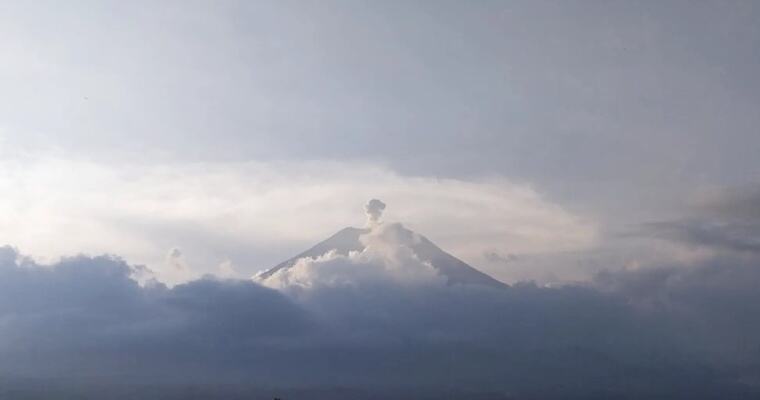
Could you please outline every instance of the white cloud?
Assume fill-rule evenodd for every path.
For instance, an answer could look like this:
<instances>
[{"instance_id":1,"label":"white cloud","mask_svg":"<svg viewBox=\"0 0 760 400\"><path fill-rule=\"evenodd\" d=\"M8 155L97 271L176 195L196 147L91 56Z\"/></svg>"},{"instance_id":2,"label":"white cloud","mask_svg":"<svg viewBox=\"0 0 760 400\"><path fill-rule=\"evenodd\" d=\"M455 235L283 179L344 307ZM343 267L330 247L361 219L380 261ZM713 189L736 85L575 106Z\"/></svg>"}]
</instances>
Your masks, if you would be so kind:
<instances>
[{"instance_id":1,"label":"white cloud","mask_svg":"<svg viewBox=\"0 0 760 400\"><path fill-rule=\"evenodd\" d=\"M483 256L488 250L523 254L588 248L595 242L595 226L546 200L528 185L514 183L502 178L466 180L403 176L385 168L367 164L327 162L178 164L156 165L111 165L49 157L31 159L15 158L0 162L0 239L43 261L52 261L61 256L80 252L121 254L134 262L145 264L163 278L165 272L164 257L168 248L179 246L198 274L214 272L220 262L230 259L244 275L266 268L344 227L362 225L362 205L375 196L388 203L383 219L403 222L412 229L425 235L451 253L476 266L489 265ZM485 270L509 281L515 277L499 276L498 269Z\"/></svg>"},{"instance_id":2,"label":"white cloud","mask_svg":"<svg viewBox=\"0 0 760 400\"><path fill-rule=\"evenodd\" d=\"M221 278L228 279L236 279L241 278L240 274L238 273L233 264L230 260L224 260L217 266L217 270L215 275Z\"/></svg>"},{"instance_id":3,"label":"white cloud","mask_svg":"<svg viewBox=\"0 0 760 400\"><path fill-rule=\"evenodd\" d=\"M405 244L400 231L404 229L398 224L376 226L368 233L359 238L366 247L361 251L353 251L344 256L333 250L314 258L307 257L299 259L292 267L279 270L267 278L259 281L263 285L297 294L304 290L340 287L359 287L378 284L390 284L408 286L445 285L446 279L438 273L430 263L419 259L407 242Z\"/></svg>"}]
</instances>

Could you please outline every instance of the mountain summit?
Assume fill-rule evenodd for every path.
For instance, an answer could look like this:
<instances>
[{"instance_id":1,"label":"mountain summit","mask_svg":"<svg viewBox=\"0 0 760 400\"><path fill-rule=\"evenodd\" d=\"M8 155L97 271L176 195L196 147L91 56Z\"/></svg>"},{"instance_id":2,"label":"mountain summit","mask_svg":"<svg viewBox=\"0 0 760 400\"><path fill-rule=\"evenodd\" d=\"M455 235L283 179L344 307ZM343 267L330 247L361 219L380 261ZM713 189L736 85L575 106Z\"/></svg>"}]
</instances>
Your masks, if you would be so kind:
<instances>
[{"instance_id":1,"label":"mountain summit","mask_svg":"<svg viewBox=\"0 0 760 400\"><path fill-rule=\"evenodd\" d=\"M427 238L412 231L397 223L384 224L380 219L385 204L373 198L365 207L368 217L367 227L363 228L347 227L309 249L257 275L254 279L263 283L289 273L294 268L298 266L300 260L310 260L317 261L327 257L346 257L359 255L372 251L387 260L386 264L397 264L394 269L412 268L411 264L417 265L422 264L430 268L449 285L462 284L481 285L493 287L506 287L507 285L474 268L438 247ZM360 268L364 265L355 265L354 268Z\"/></svg>"}]
</instances>

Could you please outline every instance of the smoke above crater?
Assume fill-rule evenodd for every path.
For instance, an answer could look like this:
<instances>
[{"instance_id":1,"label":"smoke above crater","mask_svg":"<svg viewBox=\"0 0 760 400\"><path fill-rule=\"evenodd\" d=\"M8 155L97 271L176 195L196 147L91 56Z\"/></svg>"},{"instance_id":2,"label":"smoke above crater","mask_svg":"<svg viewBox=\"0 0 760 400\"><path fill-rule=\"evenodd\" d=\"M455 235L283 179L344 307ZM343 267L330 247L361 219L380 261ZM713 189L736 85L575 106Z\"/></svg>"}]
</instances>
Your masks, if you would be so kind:
<instances>
[{"instance_id":1,"label":"smoke above crater","mask_svg":"<svg viewBox=\"0 0 760 400\"><path fill-rule=\"evenodd\" d=\"M367 220L366 225L370 227L381 223L382 215L386 207L385 203L377 199L372 199L363 207L367 216Z\"/></svg>"}]
</instances>

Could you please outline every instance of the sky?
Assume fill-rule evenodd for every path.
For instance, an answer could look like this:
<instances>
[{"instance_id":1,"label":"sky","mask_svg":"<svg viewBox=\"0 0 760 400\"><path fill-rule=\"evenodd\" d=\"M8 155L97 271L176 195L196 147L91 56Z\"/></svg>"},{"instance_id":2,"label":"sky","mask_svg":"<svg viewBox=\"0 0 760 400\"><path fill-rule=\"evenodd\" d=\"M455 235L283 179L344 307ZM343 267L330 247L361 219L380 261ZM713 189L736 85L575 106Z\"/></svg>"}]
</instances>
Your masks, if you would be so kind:
<instances>
[{"instance_id":1,"label":"sky","mask_svg":"<svg viewBox=\"0 0 760 400\"><path fill-rule=\"evenodd\" d=\"M537 207L557 207L578 226L549 228L578 236L573 239L523 238L531 244L515 246L507 236L487 249L456 249L462 243L447 239L467 228L469 238L514 229L514 221L484 221L495 217L482 215L446 230L410 216L414 202L439 217L451 217L447 204L438 208L426 189L390 203L388 213L397 213L458 255L506 281L546 277L487 264L483 252L545 254L556 247L579 252L599 244L587 239L601 230L630 230L631 225L685 217L697 203L717 192L754 189L758 180L757 89L753 73L759 65L757 7L753 2L474 2L159 2L75 2L66 7L43 2L2 2L0 133L3 190L4 240L31 254L52 260L62 255L90 251L123 254L159 270L160 259L175 246L197 260L196 269L207 272L228 258L248 275L346 225L362 224L361 203L398 189L380 181L349 206L327 188L332 185L369 186L378 172L404 185L420 178L457 197L447 184L480 185L478 190L497 191L508 187L535 192ZM257 246L248 229L225 226L224 213L296 190L310 191L230 218L262 232L286 231L262 252L247 253L239 247ZM513 196L505 194L480 208L488 211L509 204ZM128 244L152 234L160 237L161 245ZM90 230L78 239L62 233L68 226ZM319 203L313 210L283 213L283 209ZM240 242L234 249L206 243L211 241ZM162 209L196 208L175 217ZM319 217L323 209L342 216ZM79 222L62 221L75 213Z\"/></svg>"},{"instance_id":2,"label":"sky","mask_svg":"<svg viewBox=\"0 0 760 400\"><path fill-rule=\"evenodd\" d=\"M95 371L109 364L117 377L126 366L112 367L120 339L135 346L134 366L157 365L148 355L157 348L171 355L199 352L186 376L172 364L166 379L209 374L203 365L213 365L233 377L254 373L285 386L313 384L301 368L288 377L279 368L266 372L230 355L249 350L270 361L279 357L317 368L321 354L365 354L319 377L333 385L344 384L352 369L366 372L365 390L383 380L409 386L382 354L398 354L410 370L438 365L439 345L457 343L466 359L455 373L433 369L416 377L421 385L449 373L462 378L459 389L483 388L534 396L541 373L557 383L568 359L585 359L578 379L593 388L610 364L630 377L631 390L644 390L663 369L679 369L684 374L664 374L659 389L701 379L706 388L739 393L759 386L760 346L747 335L758 327L751 284L760 280L760 83L760 4L747 1L171 1L40 1L0 1L0 246L6 245L0 267L0 353L25 363L31 376L44 376L42 364L22 350L43 340L28 334L46 326L66 341L49 341L48 354L71 355L87 343L94 347L80 362ZM346 273L339 288L307 261L300 277L308 289L263 288L247 279L295 255L347 226L365 226L364 204L372 198L385 202L384 221L401 223L472 266L512 286L512 295L443 290L436 281L382 278L392 263L426 268L383 244L375 255L326 256L314 263ZM518 370L483 355L489 349L525 363L525 381ZM62 299L74 292L68 319L48 291L54 286ZM452 312L414 319L426 303ZM528 327L565 331L568 337L535 336ZM224 321L209 320L208 306L231 311ZM103 286L115 290L97 311L84 306L104 297ZM525 325L487 326L495 314ZM386 291L409 303L408 311L378 293ZM470 316L452 303L484 310L461 327ZM353 279L354 264L378 272ZM272 332L258 332L259 321L271 321ZM341 331L350 320L357 323L353 336ZM87 332L73 320L104 328ZM636 354L663 354L661 359L636 359ZM48 365L50 377L67 366ZM224 336L231 345L215 355ZM473 365L493 373L476 376ZM407 351L419 344L419 358ZM657 342L678 344L665 350ZM14 371L0 361L0 371Z\"/></svg>"}]
</instances>

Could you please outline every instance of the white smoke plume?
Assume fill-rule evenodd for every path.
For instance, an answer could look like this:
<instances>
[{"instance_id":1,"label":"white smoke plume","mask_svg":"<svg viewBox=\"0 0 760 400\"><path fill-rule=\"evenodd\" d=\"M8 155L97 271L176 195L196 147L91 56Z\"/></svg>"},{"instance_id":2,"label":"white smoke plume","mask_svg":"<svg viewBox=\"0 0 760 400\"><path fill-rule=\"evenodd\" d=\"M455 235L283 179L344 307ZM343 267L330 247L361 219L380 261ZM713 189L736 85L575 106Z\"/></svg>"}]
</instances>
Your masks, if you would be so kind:
<instances>
[{"instance_id":1,"label":"white smoke plume","mask_svg":"<svg viewBox=\"0 0 760 400\"><path fill-rule=\"evenodd\" d=\"M385 203L377 199L372 199L366 204L364 208L368 218L367 221L367 226L374 226L380 223L383 211L386 207Z\"/></svg>"}]
</instances>

